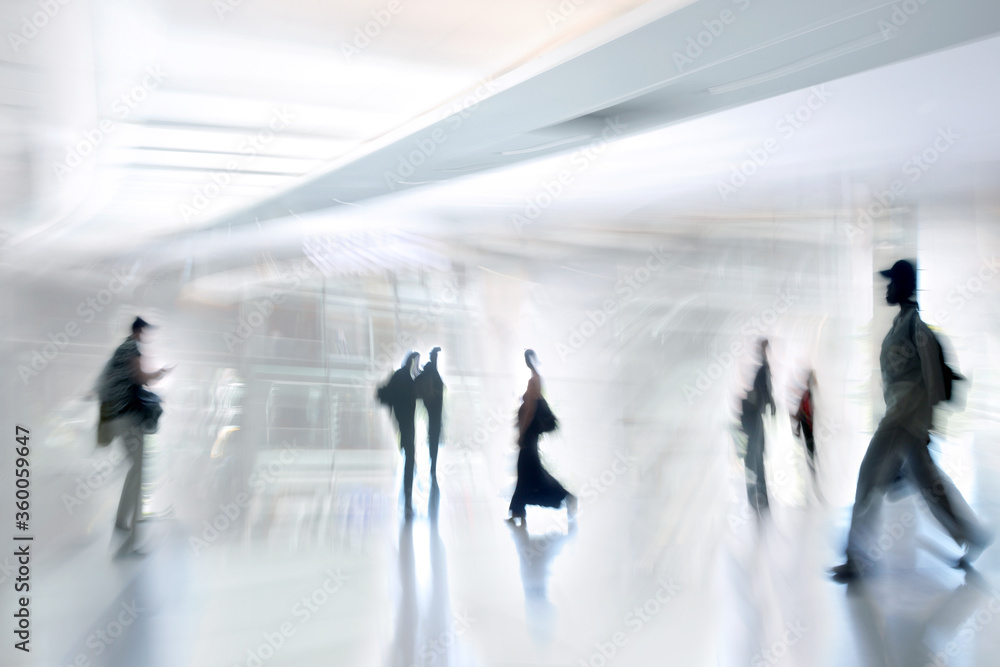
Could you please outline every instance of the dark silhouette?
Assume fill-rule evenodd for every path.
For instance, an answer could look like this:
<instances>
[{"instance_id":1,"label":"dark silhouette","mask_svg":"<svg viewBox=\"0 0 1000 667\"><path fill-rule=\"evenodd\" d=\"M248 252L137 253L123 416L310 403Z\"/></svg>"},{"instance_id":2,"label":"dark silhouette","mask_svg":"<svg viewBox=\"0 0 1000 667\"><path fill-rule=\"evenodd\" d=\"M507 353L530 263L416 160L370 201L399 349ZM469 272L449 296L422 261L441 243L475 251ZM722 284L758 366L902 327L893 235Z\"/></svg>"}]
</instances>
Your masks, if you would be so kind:
<instances>
[{"instance_id":1,"label":"dark silhouette","mask_svg":"<svg viewBox=\"0 0 1000 667\"><path fill-rule=\"evenodd\" d=\"M116 517L115 528L127 534L120 553L128 553L134 549L137 525L142 519L141 487L144 440L144 433L155 433L162 410L159 397L143 386L160 379L172 369L165 366L152 374L142 371L139 347L145 330L152 326L138 316L132 324L132 332L116 350L105 366L99 379L97 391L100 402L100 419L98 427L98 444L107 445L116 437L121 436L132 463L125 480Z\"/></svg>"},{"instance_id":2,"label":"dark silhouette","mask_svg":"<svg viewBox=\"0 0 1000 667\"><path fill-rule=\"evenodd\" d=\"M745 466L747 473L747 487L750 506L759 513L765 512L769 508L764 465L765 445L763 415L765 408L770 405L772 416L777 412L772 394L771 377L767 354L769 343L764 338L760 343L761 364L756 373L752 389L742 404L742 427L747 436L747 448L745 458Z\"/></svg>"},{"instance_id":3,"label":"dark silhouette","mask_svg":"<svg viewBox=\"0 0 1000 667\"><path fill-rule=\"evenodd\" d=\"M543 468L539 455L538 440L541 434L557 428L557 420L542 395L540 374L536 371L537 360L533 350L525 350L525 363L532 372L518 412L519 445L520 449L517 464L517 482L510 505L510 521L520 520L523 525L526 519L526 505L532 505L559 508L564 500L570 517L575 515L578 500L571 494Z\"/></svg>"},{"instance_id":4,"label":"dark silhouette","mask_svg":"<svg viewBox=\"0 0 1000 667\"><path fill-rule=\"evenodd\" d=\"M411 352L407 356L401 368L395 371L386 385L379 388L377 396L380 401L389 407L397 422L400 435L400 448L404 455L404 484L405 512L407 517L412 516L412 487L414 471L415 412L417 393L414 379L419 361L419 353Z\"/></svg>"},{"instance_id":5,"label":"dark silhouette","mask_svg":"<svg viewBox=\"0 0 1000 667\"><path fill-rule=\"evenodd\" d=\"M967 548L961 563L970 563L992 540L993 535L982 527L965 501L946 475L936 466L928 450L934 405L950 396L950 378L955 377L950 368L946 371L942 351L934 335L919 316L917 303L913 298L916 291L916 269L909 261L901 260L881 274L889 279L885 301L892 305L899 305L900 310L882 344L880 362L886 411L873 437L860 467L856 495L848 541L846 562L832 570L836 580L848 581L866 573L873 566L867 550L876 546L872 532L877 522L883 498L896 478L902 474L919 488L933 514L958 544Z\"/></svg>"},{"instance_id":6,"label":"dark silhouette","mask_svg":"<svg viewBox=\"0 0 1000 667\"><path fill-rule=\"evenodd\" d=\"M806 386L801 396L797 411L792 417L796 424L794 434L803 438L807 454L807 460L814 485L818 489L815 457L814 420L814 400L815 378L814 372L810 369L806 381Z\"/></svg>"},{"instance_id":7,"label":"dark silhouette","mask_svg":"<svg viewBox=\"0 0 1000 667\"><path fill-rule=\"evenodd\" d=\"M442 425L443 399L445 385L442 380L437 367L437 358L441 348L435 346L429 353L430 361L425 364L420 374L416 379L417 393L426 408L428 416L428 445L430 457L430 472L432 480L436 479L436 468L438 451Z\"/></svg>"}]
</instances>

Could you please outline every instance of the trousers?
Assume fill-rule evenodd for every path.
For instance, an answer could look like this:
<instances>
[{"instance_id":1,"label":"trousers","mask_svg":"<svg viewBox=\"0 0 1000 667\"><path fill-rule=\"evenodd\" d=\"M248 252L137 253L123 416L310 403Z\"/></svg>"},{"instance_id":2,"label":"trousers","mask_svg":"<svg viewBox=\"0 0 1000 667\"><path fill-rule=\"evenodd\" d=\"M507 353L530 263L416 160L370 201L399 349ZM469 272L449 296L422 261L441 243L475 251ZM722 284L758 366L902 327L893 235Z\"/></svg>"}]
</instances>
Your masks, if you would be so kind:
<instances>
[{"instance_id":1,"label":"trousers","mask_svg":"<svg viewBox=\"0 0 1000 667\"><path fill-rule=\"evenodd\" d=\"M140 417L136 415L128 415L115 420L112 433L122 437L124 446L131 461L131 466L126 476L119 503L115 524L116 528L127 532L130 540L134 538L136 529L142 515L142 472L144 441L144 436Z\"/></svg>"},{"instance_id":2,"label":"trousers","mask_svg":"<svg viewBox=\"0 0 1000 667\"><path fill-rule=\"evenodd\" d=\"M847 545L847 556L860 565L872 565L875 554L881 554L875 529L886 492L901 473L918 488L933 515L960 546L975 539L982 529L971 509L949 478L934 462L928 449L929 437L919 437L896 425L882 423L877 429L861 464Z\"/></svg>"},{"instance_id":3,"label":"trousers","mask_svg":"<svg viewBox=\"0 0 1000 667\"><path fill-rule=\"evenodd\" d=\"M428 410L428 444L431 466L431 475L436 477L436 467L439 443L442 427L442 417L440 409L436 411Z\"/></svg>"},{"instance_id":4,"label":"trousers","mask_svg":"<svg viewBox=\"0 0 1000 667\"><path fill-rule=\"evenodd\" d=\"M757 413L752 415L748 421L747 435L748 441L745 459L745 468L748 474L747 487L749 506L759 513L768 510L769 506L764 459L765 453L765 439L763 419L761 414ZM752 472L753 480L749 479Z\"/></svg>"},{"instance_id":5,"label":"trousers","mask_svg":"<svg viewBox=\"0 0 1000 667\"><path fill-rule=\"evenodd\" d=\"M412 487L414 474L415 456L415 427L413 417L405 418L397 420L400 434L400 447L404 455L404 485L405 505L410 508L412 501Z\"/></svg>"}]
</instances>

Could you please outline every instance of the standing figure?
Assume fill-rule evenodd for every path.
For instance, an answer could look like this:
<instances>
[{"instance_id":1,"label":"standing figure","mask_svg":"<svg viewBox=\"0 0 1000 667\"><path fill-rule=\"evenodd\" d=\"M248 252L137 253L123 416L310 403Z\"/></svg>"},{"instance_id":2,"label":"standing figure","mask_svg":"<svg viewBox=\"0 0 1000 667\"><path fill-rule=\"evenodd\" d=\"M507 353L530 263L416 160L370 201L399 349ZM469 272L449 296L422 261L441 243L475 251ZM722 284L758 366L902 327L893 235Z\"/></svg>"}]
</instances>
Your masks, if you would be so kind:
<instances>
[{"instance_id":1,"label":"standing figure","mask_svg":"<svg viewBox=\"0 0 1000 667\"><path fill-rule=\"evenodd\" d=\"M404 483L405 513L407 517L413 516L412 503L412 487L414 471L415 411L417 394L416 393L415 379L419 360L419 353L411 352L407 356L402 366L394 372L387 384L379 388L377 396L380 401L389 407L397 422L400 436L400 448L404 455Z\"/></svg>"},{"instance_id":2,"label":"standing figure","mask_svg":"<svg viewBox=\"0 0 1000 667\"><path fill-rule=\"evenodd\" d=\"M900 310L882 344L880 362L886 410L860 466L856 494L846 552L846 562L832 570L835 580L849 581L871 570L877 535L873 535L884 495L899 475L905 476L918 487L933 514L957 543L967 549L962 561L971 562L992 540L992 534L981 526L964 499L944 473L935 464L928 450L934 405L948 398L950 389L940 346L934 335L920 317L914 295L916 291L916 269L909 261L901 260L881 274L889 279L885 300L892 305L899 305Z\"/></svg>"},{"instance_id":3,"label":"standing figure","mask_svg":"<svg viewBox=\"0 0 1000 667\"><path fill-rule=\"evenodd\" d=\"M134 550L137 525L142 516L141 486L144 439L144 433L156 432L162 410L158 396L143 386L149 383L158 381L172 369L164 367L153 373L147 373L142 370L139 347L145 330L152 325L137 316L132 325L132 332L116 350L103 369L98 385L98 394L100 402L100 420L98 430L98 444L107 445L117 436L121 436L132 463L125 480L116 517L115 528L127 534L121 549L122 554Z\"/></svg>"},{"instance_id":4,"label":"standing figure","mask_svg":"<svg viewBox=\"0 0 1000 667\"><path fill-rule=\"evenodd\" d=\"M766 407L770 405L772 416L777 412L772 393L770 369L767 354L769 344L766 338L760 341L761 364L756 373L752 389L743 403L742 425L748 437L745 464L748 475L748 499L751 507L759 513L766 511L769 507L766 483L764 462L765 444L763 416ZM749 479L752 473L753 479Z\"/></svg>"},{"instance_id":5,"label":"standing figure","mask_svg":"<svg viewBox=\"0 0 1000 667\"><path fill-rule=\"evenodd\" d=\"M565 499L568 513L571 518L576 515L577 499L543 468L539 455L538 444L539 437L542 433L554 430L557 426L557 420L542 395L540 374L536 371L537 359L534 350L525 350L524 358L531 374L518 414L518 444L520 449L517 462L517 482L509 508L511 521L520 520L522 526L526 519L526 505L532 505L559 508Z\"/></svg>"},{"instance_id":6,"label":"standing figure","mask_svg":"<svg viewBox=\"0 0 1000 667\"><path fill-rule=\"evenodd\" d=\"M793 434L797 436L801 435L804 441L807 453L807 460L813 481L815 487L817 482L815 458L815 443L813 430L814 414L814 397L815 379L814 372L810 370L807 377L806 386L802 394L797 411L791 418L797 422Z\"/></svg>"},{"instance_id":7,"label":"standing figure","mask_svg":"<svg viewBox=\"0 0 1000 667\"><path fill-rule=\"evenodd\" d=\"M420 374L416 379L418 396L425 406L428 416L428 445L430 457L430 472L432 480L436 480L436 466L439 442L441 434L443 405L443 395L445 386L437 368L437 358L441 348L435 346L429 353L430 361L425 364Z\"/></svg>"}]
</instances>

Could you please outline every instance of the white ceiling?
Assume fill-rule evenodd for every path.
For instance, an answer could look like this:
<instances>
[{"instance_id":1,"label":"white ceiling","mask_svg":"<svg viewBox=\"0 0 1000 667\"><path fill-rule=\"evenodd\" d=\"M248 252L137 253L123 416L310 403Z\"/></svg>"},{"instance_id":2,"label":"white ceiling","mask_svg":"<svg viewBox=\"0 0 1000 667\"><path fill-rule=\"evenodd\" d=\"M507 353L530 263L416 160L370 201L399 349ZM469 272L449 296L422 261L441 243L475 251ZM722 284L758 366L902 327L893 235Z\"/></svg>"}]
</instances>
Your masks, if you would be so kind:
<instances>
[{"instance_id":1,"label":"white ceiling","mask_svg":"<svg viewBox=\"0 0 1000 667\"><path fill-rule=\"evenodd\" d=\"M0 166L11 177L0 195L1 229L8 234L6 262L106 257L195 230L238 228L267 241L337 226L437 224L458 235L475 220L508 220L561 165L569 165L616 117L625 128L610 152L588 163L545 215L564 226L625 213L725 215L775 206L790 179L827 181L849 173L852 187L869 188L942 123L960 124L971 140L958 142L948 159L987 162L997 159L994 94L999 50L994 40L976 42L1000 31L1000 4L983 0L925 4L900 23L895 4L878 0L767 3L748 0L583 3L569 15L570 3L423 0L400 8L364 49L345 55L344 46L389 3L285 3L245 0L220 16L212 3L100 0L70 3L2 66L9 103L1 111L4 146ZM747 186L721 202L718 181L776 130L776 119L806 103L808 86L826 81L832 95ZM55 172L72 148L104 126L99 147L76 168ZM38 5L19 1L4 5L1 28L16 30ZM441 130L432 154L401 178L412 151ZM699 35L708 46L681 68L675 56ZM704 41L705 29L726 11L731 20L717 37ZM816 206L830 208L829 194L806 184ZM271 124L278 129L251 149L248 139ZM141 97L126 112L121 96ZM921 184L947 180L948 169ZM786 204L807 203L800 191Z\"/></svg>"},{"instance_id":2,"label":"white ceiling","mask_svg":"<svg viewBox=\"0 0 1000 667\"><path fill-rule=\"evenodd\" d=\"M231 211L247 207L308 178L313 173L400 132L431 111L454 104L479 85L541 58L644 4L639 0L583 3L562 21L549 14L559 3L514 0L500 4L478 0L370 0L342 3L247 0L76 0L60 8L37 32L0 55L7 91L24 88L31 93L30 109L0 111L6 125L10 171L26 172L27 187L6 188L2 224L15 241L55 241L70 231L134 241L200 227ZM0 10L1 32L19 34L39 9L36 2L15 1ZM682 2L650 2L643 12L661 15Z\"/></svg>"}]
</instances>

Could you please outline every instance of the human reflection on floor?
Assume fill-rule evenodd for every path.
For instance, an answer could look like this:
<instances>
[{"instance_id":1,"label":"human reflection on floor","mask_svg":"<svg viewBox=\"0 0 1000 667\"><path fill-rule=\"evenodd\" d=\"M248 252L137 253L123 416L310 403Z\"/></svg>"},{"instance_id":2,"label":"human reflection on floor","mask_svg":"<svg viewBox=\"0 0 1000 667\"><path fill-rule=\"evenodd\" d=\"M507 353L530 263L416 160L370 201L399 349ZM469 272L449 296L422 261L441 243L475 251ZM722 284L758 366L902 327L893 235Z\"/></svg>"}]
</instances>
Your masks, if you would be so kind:
<instances>
[{"instance_id":1,"label":"human reflection on floor","mask_svg":"<svg viewBox=\"0 0 1000 667\"><path fill-rule=\"evenodd\" d=\"M1000 610L1000 593L973 568L967 567L961 584L953 588L944 584L945 572L936 580L929 580L925 573L889 573L859 580L848 587L848 606L858 639L858 664L895 666L930 665L934 666L976 664L976 636Z\"/></svg>"},{"instance_id":2,"label":"human reflection on floor","mask_svg":"<svg viewBox=\"0 0 1000 667\"><path fill-rule=\"evenodd\" d=\"M519 555L521 575L525 598L525 612L529 635L538 645L546 645L552 642L555 635L557 609L548 598L548 582L551 564L555 556L559 554L566 542L575 535L575 522L570 522L566 532L551 531L540 535L529 535L525 521L517 525L513 522L508 522Z\"/></svg>"},{"instance_id":3,"label":"human reflection on floor","mask_svg":"<svg viewBox=\"0 0 1000 667\"><path fill-rule=\"evenodd\" d=\"M430 490L426 523L413 517L404 520L400 529L399 552L400 599L394 642L390 656L390 667L407 667L430 665L445 667L463 667L474 663L462 646L462 637L469 628L470 623L467 615L453 612L451 608L445 546L439 531L440 489L435 479Z\"/></svg>"}]
</instances>

